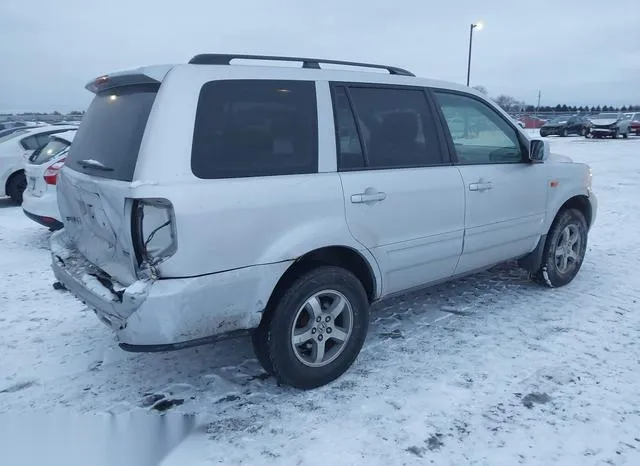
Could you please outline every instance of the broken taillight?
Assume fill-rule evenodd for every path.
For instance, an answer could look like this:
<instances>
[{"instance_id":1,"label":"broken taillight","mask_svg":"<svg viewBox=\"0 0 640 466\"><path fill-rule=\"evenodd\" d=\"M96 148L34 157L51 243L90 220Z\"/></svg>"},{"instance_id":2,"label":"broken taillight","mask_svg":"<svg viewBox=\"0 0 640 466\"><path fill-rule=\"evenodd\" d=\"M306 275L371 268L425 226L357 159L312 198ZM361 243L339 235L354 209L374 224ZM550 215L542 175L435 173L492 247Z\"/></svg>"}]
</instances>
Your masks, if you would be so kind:
<instances>
[{"instance_id":1,"label":"broken taillight","mask_svg":"<svg viewBox=\"0 0 640 466\"><path fill-rule=\"evenodd\" d=\"M139 266L144 263L153 266L165 260L175 253L177 249L177 238L175 224L175 218L172 204L167 199L135 199L132 205L132 238L136 259Z\"/></svg>"},{"instance_id":2,"label":"broken taillight","mask_svg":"<svg viewBox=\"0 0 640 466\"><path fill-rule=\"evenodd\" d=\"M44 174L44 179L47 185L56 185L58 173L63 166L65 162L65 158L64 157L47 168Z\"/></svg>"}]
</instances>

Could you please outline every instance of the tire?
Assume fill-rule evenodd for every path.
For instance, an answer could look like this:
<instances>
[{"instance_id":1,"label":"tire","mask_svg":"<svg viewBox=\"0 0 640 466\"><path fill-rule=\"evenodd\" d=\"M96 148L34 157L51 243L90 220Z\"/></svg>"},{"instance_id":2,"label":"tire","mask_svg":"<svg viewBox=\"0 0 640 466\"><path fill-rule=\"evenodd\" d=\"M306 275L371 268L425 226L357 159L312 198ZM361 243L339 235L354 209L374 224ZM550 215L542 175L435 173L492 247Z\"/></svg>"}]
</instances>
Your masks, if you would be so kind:
<instances>
[{"instance_id":1,"label":"tire","mask_svg":"<svg viewBox=\"0 0 640 466\"><path fill-rule=\"evenodd\" d=\"M617 139L618 137L618 133L619 135L618 129L615 129L613 133L612 134L612 139Z\"/></svg>"},{"instance_id":2,"label":"tire","mask_svg":"<svg viewBox=\"0 0 640 466\"><path fill-rule=\"evenodd\" d=\"M625 132L627 133L623 133L623 135L622 135L624 139L628 139L629 135L629 132Z\"/></svg>"},{"instance_id":3,"label":"tire","mask_svg":"<svg viewBox=\"0 0 640 466\"><path fill-rule=\"evenodd\" d=\"M562 130L560 135L562 136L560 137L566 137L568 136L568 132L566 128Z\"/></svg>"},{"instance_id":4,"label":"tire","mask_svg":"<svg viewBox=\"0 0 640 466\"><path fill-rule=\"evenodd\" d=\"M580 270L586 252L588 227L584 215L576 209L565 209L558 214L548 233L542 256L542 263L540 268L533 276L534 280L540 284L553 288L564 286L571 282ZM564 254L559 249L563 244L566 249Z\"/></svg>"},{"instance_id":5,"label":"tire","mask_svg":"<svg viewBox=\"0 0 640 466\"><path fill-rule=\"evenodd\" d=\"M7 187L6 191L7 195L11 198L14 203L21 205L23 200L23 194L27 186L25 172L21 171L13 174L10 178L7 183Z\"/></svg>"},{"instance_id":6,"label":"tire","mask_svg":"<svg viewBox=\"0 0 640 466\"><path fill-rule=\"evenodd\" d=\"M255 354L265 370L276 377L279 383L289 385L299 389L313 389L329 383L341 376L354 362L364 343L368 328L369 303L363 285L352 273L339 267L323 266L301 275L284 293L267 313L252 338ZM332 306L336 307L333 321L330 312ZM293 341L296 334L299 342Z\"/></svg>"},{"instance_id":7,"label":"tire","mask_svg":"<svg viewBox=\"0 0 640 466\"><path fill-rule=\"evenodd\" d=\"M582 128L580 132L580 135L585 137L587 136L587 132L586 128Z\"/></svg>"}]
</instances>

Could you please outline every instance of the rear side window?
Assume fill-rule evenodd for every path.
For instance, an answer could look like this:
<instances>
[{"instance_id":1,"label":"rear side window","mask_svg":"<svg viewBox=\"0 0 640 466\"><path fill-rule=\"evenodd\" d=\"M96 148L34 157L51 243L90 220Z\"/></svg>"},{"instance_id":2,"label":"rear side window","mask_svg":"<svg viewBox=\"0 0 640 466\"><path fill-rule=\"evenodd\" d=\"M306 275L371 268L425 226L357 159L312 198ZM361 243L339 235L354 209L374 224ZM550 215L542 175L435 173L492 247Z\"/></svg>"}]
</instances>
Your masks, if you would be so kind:
<instances>
[{"instance_id":1,"label":"rear side window","mask_svg":"<svg viewBox=\"0 0 640 466\"><path fill-rule=\"evenodd\" d=\"M159 85L132 85L102 92L96 95L85 114L70 149L66 165L77 171L94 176L125 181L132 180L144 131Z\"/></svg>"},{"instance_id":2,"label":"rear side window","mask_svg":"<svg viewBox=\"0 0 640 466\"><path fill-rule=\"evenodd\" d=\"M62 152L70 146L69 142L61 139L55 138L51 138L47 144L43 147L35 151L33 155L30 157L29 161L33 164L39 165L47 162Z\"/></svg>"},{"instance_id":3,"label":"rear side window","mask_svg":"<svg viewBox=\"0 0 640 466\"><path fill-rule=\"evenodd\" d=\"M224 80L205 83L200 93L194 130L191 165L194 176L205 179L214 179L313 173L318 170L318 137L315 83L308 81L258 80Z\"/></svg>"},{"instance_id":4,"label":"rear side window","mask_svg":"<svg viewBox=\"0 0 640 466\"><path fill-rule=\"evenodd\" d=\"M339 168L343 170L356 169L356 160L362 146L364 150L366 169L380 169L418 167L441 165L445 162L436 133L434 119L428 105L426 96L423 89L362 87L358 86L348 86L347 91L357 122L358 134L354 134L354 126L350 120L349 100L345 98L340 87L336 88L334 95L334 104L339 137ZM353 140L359 134L361 143Z\"/></svg>"},{"instance_id":5,"label":"rear side window","mask_svg":"<svg viewBox=\"0 0 640 466\"><path fill-rule=\"evenodd\" d=\"M42 146L39 145L38 137L37 135L33 135L25 138L21 140L21 144L25 149L30 150L35 150Z\"/></svg>"}]
</instances>

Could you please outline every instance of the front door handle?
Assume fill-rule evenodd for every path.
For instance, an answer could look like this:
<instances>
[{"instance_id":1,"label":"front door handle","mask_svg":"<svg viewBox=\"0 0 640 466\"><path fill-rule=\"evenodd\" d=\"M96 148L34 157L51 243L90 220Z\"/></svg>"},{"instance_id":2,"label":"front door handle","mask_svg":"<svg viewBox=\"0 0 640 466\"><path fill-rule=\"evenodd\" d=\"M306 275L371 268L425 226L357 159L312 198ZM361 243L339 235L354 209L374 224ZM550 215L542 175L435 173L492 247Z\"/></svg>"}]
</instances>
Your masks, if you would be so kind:
<instances>
[{"instance_id":1,"label":"front door handle","mask_svg":"<svg viewBox=\"0 0 640 466\"><path fill-rule=\"evenodd\" d=\"M469 190L472 191L480 191L480 192L488 190L493 189L493 186L491 182L478 182L476 183L471 183L469 186Z\"/></svg>"},{"instance_id":2,"label":"front door handle","mask_svg":"<svg viewBox=\"0 0 640 466\"><path fill-rule=\"evenodd\" d=\"M354 194L351 197L351 203L369 203L383 201L387 197L386 193L382 192L371 192L367 189L364 193Z\"/></svg>"}]
</instances>

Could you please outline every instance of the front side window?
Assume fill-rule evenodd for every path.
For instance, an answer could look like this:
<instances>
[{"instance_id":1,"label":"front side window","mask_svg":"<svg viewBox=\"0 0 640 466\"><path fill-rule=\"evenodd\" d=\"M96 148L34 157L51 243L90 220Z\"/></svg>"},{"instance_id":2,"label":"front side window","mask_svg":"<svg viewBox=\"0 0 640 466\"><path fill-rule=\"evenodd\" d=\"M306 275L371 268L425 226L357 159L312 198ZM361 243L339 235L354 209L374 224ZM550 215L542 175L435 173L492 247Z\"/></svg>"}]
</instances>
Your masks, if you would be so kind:
<instances>
[{"instance_id":1,"label":"front side window","mask_svg":"<svg viewBox=\"0 0 640 466\"><path fill-rule=\"evenodd\" d=\"M518 163L524 160L522 147L516 130L495 110L488 105L474 98L458 94L439 91L435 91L436 97L445 119L454 144L459 163L468 164Z\"/></svg>"},{"instance_id":2,"label":"front side window","mask_svg":"<svg viewBox=\"0 0 640 466\"><path fill-rule=\"evenodd\" d=\"M429 109L425 94L422 89L362 87L356 86L347 88L360 131L359 135L364 149L366 167L372 169L380 169L433 166L443 164L444 162L433 123L433 118ZM344 153L339 156L344 159ZM344 123L338 120L338 124Z\"/></svg>"},{"instance_id":3,"label":"front side window","mask_svg":"<svg viewBox=\"0 0 640 466\"><path fill-rule=\"evenodd\" d=\"M310 81L252 80L225 80L206 83L200 93L194 130L191 163L192 170L195 176L205 179L214 179L313 173L318 171L318 134L315 83Z\"/></svg>"}]
</instances>

